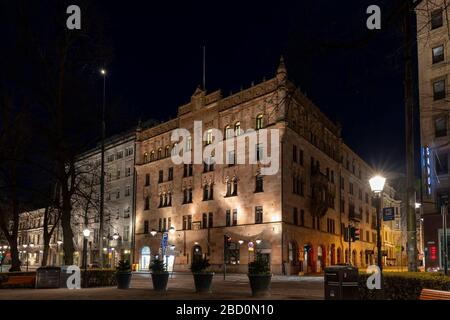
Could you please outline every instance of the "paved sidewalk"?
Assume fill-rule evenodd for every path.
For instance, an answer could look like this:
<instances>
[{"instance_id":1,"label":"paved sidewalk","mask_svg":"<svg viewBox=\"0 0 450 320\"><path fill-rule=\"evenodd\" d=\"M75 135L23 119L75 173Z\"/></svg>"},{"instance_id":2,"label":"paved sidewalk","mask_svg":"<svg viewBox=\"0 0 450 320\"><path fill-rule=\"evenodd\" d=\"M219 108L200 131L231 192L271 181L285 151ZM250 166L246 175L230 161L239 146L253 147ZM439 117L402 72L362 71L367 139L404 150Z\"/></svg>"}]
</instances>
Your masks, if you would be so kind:
<instances>
[{"instance_id":1,"label":"paved sidewalk","mask_svg":"<svg viewBox=\"0 0 450 320\"><path fill-rule=\"evenodd\" d=\"M146 273L134 273L132 279L131 288L128 290L119 290L114 287L81 289L79 290L57 289L4 289L0 290L0 300L36 300L40 299L49 300L168 300L173 300L178 299L183 300L196 300L217 299L221 300L246 299L252 299L251 292L247 276L234 274L227 276L224 282L222 274L216 274L213 281L213 293L199 295L194 292L194 283L192 275L187 273L175 274L169 280L167 292L163 293L154 292L151 283L150 274ZM282 300L289 299L309 299L318 300L323 299L323 277L274 276L272 277L272 296L266 299Z\"/></svg>"}]
</instances>

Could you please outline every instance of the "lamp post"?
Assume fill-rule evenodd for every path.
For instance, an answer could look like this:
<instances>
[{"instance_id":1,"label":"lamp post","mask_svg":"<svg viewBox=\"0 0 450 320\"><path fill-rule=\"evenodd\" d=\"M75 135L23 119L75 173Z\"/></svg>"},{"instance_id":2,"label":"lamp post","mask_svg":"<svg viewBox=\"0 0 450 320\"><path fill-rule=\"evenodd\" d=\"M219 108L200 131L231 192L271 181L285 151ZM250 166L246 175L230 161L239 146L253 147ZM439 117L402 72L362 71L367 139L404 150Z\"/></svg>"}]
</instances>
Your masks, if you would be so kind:
<instances>
[{"instance_id":1,"label":"lamp post","mask_svg":"<svg viewBox=\"0 0 450 320\"><path fill-rule=\"evenodd\" d=\"M105 111L105 107L106 101L105 103L106 87L106 73L107 73L105 69L101 69L100 72L103 77L103 92L102 115L102 121L101 144L101 162L100 185L100 195L99 218L99 248L103 247L104 209L104 204L105 182L105 138L106 134ZM103 256L101 253L99 256L100 267L104 268L103 267Z\"/></svg>"},{"instance_id":2,"label":"lamp post","mask_svg":"<svg viewBox=\"0 0 450 320\"><path fill-rule=\"evenodd\" d=\"M87 288L87 246L88 238L90 235L90 230L88 230L87 225L83 231L84 240L83 238L83 264L85 280L85 288Z\"/></svg>"},{"instance_id":3,"label":"lamp post","mask_svg":"<svg viewBox=\"0 0 450 320\"><path fill-rule=\"evenodd\" d=\"M382 263L381 240L381 220L380 216L381 206L381 194L384 188L385 183L386 179L383 177L378 175L371 178L369 182L371 189L374 194L376 201L376 212L377 222L376 226L377 230L377 263L381 274L382 272Z\"/></svg>"},{"instance_id":4,"label":"lamp post","mask_svg":"<svg viewBox=\"0 0 450 320\"><path fill-rule=\"evenodd\" d=\"M112 237L114 241L115 241L119 251L118 250L119 257L119 261L121 258L121 246L119 242L117 241L121 238L119 233L115 232L117 233L114 233ZM113 265L115 266L115 255L114 253Z\"/></svg>"},{"instance_id":5,"label":"lamp post","mask_svg":"<svg viewBox=\"0 0 450 320\"><path fill-rule=\"evenodd\" d=\"M444 204L441 206L442 224L443 236L442 247L442 251L441 253L443 262L444 274L447 275L448 271L448 251L447 244L447 218L448 204Z\"/></svg>"},{"instance_id":6,"label":"lamp post","mask_svg":"<svg viewBox=\"0 0 450 320\"><path fill-rule=\"evenodd\" d=\"M58 264L61 265L60 249L61 244L62 246L63 241L59 240L57 240L57 250L58 260Z\"/></svg>"}]
</instances>

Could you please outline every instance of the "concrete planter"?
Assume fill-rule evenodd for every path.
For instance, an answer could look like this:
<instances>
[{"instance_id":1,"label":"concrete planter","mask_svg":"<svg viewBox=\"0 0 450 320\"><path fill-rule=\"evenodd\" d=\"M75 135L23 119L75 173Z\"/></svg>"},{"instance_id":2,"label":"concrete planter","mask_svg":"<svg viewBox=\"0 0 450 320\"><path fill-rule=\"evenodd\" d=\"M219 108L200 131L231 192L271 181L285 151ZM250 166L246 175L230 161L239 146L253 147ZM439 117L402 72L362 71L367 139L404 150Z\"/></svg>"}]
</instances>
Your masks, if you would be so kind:
<instances>
[{"instance_id":1,"label":"concrete planter","mask_svg":"<svg viewBox=\"0 0 450 320\"><path fill-rule=\"evenodd\" d=\"M129 289L131 281L132 275L131 273L117 273L116 277L117 279L117 288L120 289Z\"/></svg>"},{"instance_id":2,"label":"concrete planter","mask_svg":"<svg viewBox=\"0 0 450 320\"><path fill-rule=\"evenodd\" d=\"M271 279L272 275L264 275L248 274L249 279L252 292L252 296L257 297L265 297L270 296L270 289Z\"/></svg>"},{"instance_id":3,"label":"concrete planter","mask_svg":"<svg viewBox=\"0 0 450 320\"><path fill-rule=\"evenodd\" d=\"M169 273L167 272L163 273L153 273L151 274L153 286L154 290L157 291L163 292L167 290L167 285L169 277Z\"/></svg>"},{"instance_id":4,"label":"concrete planter","mask_svg":"<svg viewBox=\"0 0 450 320\"><path fill-rule=\"evenodd\" d=\"M212 292L211 287L212 281L214 274L215 273L193 273L194 281L197 294L198 293L210 293Z\"/></svg>"}]
</instances>

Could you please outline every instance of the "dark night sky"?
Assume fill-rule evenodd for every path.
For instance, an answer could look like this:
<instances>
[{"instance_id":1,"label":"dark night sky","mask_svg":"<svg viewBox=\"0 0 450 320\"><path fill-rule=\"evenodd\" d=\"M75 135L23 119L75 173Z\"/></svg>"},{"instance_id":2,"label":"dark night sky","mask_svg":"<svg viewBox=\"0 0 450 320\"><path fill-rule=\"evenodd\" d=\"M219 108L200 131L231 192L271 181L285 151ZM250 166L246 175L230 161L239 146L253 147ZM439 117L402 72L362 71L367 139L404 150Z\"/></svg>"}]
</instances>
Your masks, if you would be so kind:
<instances>
[{"instance_id":1,"label":"dark night sky","mask_svg":"<svg viewBox=\"0 0 450 320\"><path fill-rule=\"evenodd\" d=\"M95 4L106 28L105 34L111 41L115 56L108 66L107 93L111 119L115 124L109 135L128 128L140 119L166 120L175 117L178 106L187 103L195 89L202 81L202 46L207 46L207 91L221 89L224 95L249 87L252 81L258 83L274 76L280 56L284 55L290 77L315 103L329 118L342 124L344 138L348 145L373 166L386 171L403 171L404 155L404 125L402 40L398 23L383 23L381 31L369 31L366 27L366 8L373 3L381 6L383 18L387 17L400 0L362 0L334 1L324 0L283 2L243 1L187 1L178 3L170 1L124 1L96 0ZM101 79L99 75L99 105L101 100ZM354 45L359 39L366 39L359 46Z\"/></svg>"},{"instance_id":2,"label":"dark night sky","mask_svg":"<svg viewBox=\"0 0 450 320\"><path fill-rule=\"evenodd\" d=\"M368 31L366 27L366 9L371 3L380 5L384 19L391 11L395 1L343 1L316 0L312 1L278 2L203 2L193 1L180 3L131 1L125 2L100 1L99 6L108 19L115 55L109 69L108 85L113 98L123 101L125 109L136 118L154 118L162 120L175 116L178 106L188 102L194 90L202 82L202 46L206 44L207 56L207 90L212 91L220 88L225 95L249 86L252 81L256 83L273 76L281 53L285 56L289 74L296 83L331 119L342 123L344 140L368 162L385 170L403 170L404 154L404 126L402 40L398 24L383 24L380 32ZM360 47L339 48L339 44L352 43L372 32L377 34Z\"/></svg>"}]
</instances>

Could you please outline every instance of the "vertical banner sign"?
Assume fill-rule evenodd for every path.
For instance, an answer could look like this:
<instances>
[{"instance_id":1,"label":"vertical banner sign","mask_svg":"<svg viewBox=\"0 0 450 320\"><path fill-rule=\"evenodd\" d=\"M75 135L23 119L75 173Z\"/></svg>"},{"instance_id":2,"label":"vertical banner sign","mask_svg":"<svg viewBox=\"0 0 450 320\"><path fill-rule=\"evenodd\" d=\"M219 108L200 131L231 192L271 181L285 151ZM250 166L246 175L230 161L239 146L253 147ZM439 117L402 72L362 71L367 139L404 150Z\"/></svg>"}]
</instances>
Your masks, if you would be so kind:
<instances>
[{"instance_id":1,"label":"vertical banner sign","mask_svg":"<svg viewBox=\"0 0 450 320\"><path fill-rule=\"evenodd\" d=\"M164 232L162 238L161 242L161 246L162 254L165 255L165 253L168 241L168 232Z\"/></svg>"},{"instance_id":2,"label":"vertical banner sign","mask_svg":"<svg viewBox=\"0 0 450 320\"><path fill-rule=\"evenodd\" d=\"M395 220L395 212L394 207L389 207L387 208L383 208L383 221L391 221Z\"/></svg>"}]
</instances>

